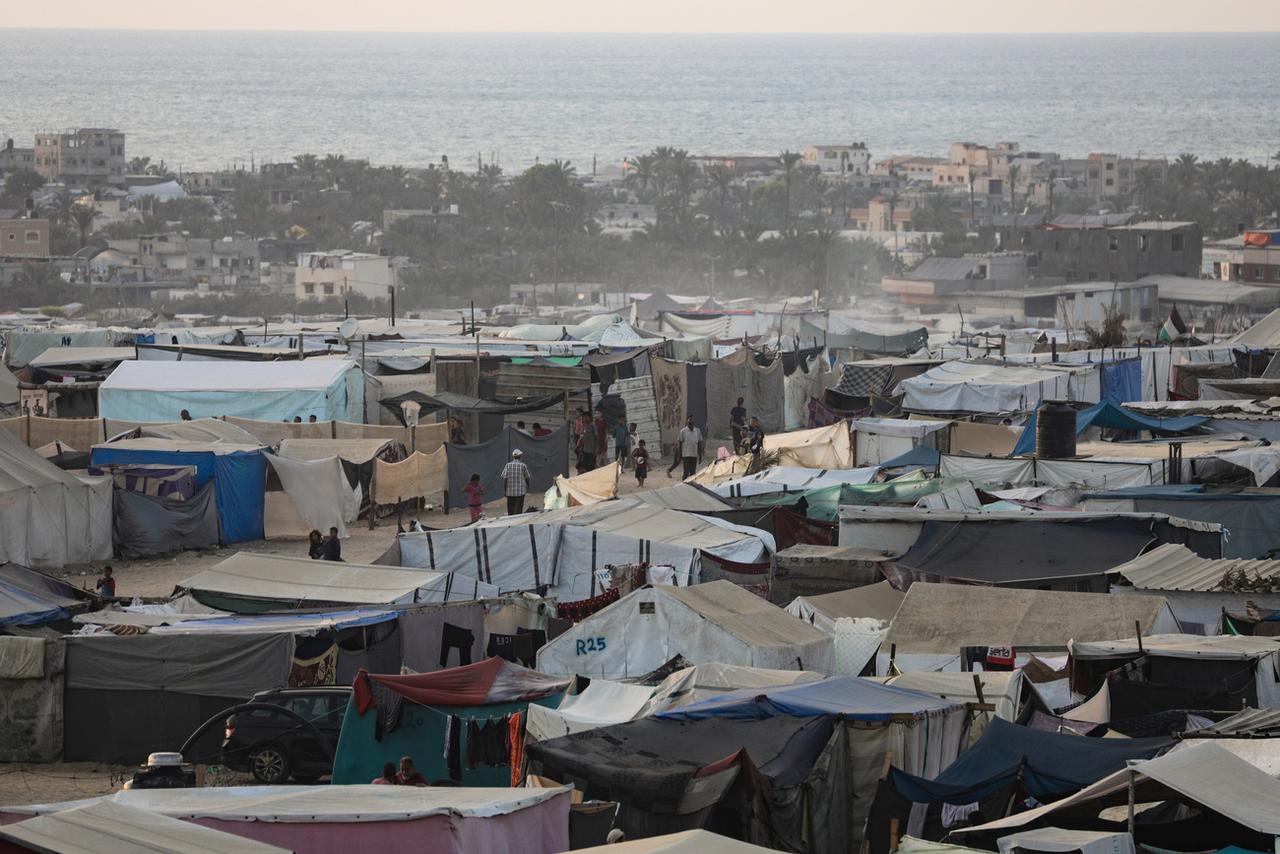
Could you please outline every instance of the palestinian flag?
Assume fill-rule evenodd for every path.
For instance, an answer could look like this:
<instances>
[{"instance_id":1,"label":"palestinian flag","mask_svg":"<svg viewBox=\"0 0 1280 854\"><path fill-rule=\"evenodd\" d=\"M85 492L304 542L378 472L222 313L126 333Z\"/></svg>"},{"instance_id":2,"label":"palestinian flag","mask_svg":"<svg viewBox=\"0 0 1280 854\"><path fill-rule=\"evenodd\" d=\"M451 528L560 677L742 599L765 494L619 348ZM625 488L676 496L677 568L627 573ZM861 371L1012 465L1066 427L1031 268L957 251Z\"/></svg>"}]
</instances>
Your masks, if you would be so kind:
<instances>
[{"instance_id":1,"label":"palestinian flag","mask_svg":"<svg viewBox=\"0 0 1280 854\"><path fill-rule=\"evenodd\" d=\"M1166 342L1171 342L1176 340L1187 332L1187 328L1174 303L1168 318L1160 330L1157 337L1159 341Z\"/></svg>"}]
</instances>

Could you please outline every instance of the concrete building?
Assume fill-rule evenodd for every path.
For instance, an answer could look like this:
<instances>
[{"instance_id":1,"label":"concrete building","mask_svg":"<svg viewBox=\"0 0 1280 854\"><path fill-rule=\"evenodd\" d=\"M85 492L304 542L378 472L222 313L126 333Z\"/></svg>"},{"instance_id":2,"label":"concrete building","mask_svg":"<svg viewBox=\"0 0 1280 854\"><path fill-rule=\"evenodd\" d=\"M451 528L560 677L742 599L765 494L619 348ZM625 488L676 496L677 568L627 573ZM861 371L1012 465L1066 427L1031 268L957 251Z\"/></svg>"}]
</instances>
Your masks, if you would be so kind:
<instances>
[{"instance_id":1,"label":"concrete building","mask_svg":"<svg viewBox=\"0 0 1280 854\"><path fill-rule=\"evenodd\" d=\"M850 144L824 145L809 145L804 147L801 152L805 164L819 169L824 176L845 176L857 178L869 175L871 170L871 156L864 142Z\"/></svg>"},{"instance_id":2,"label":"concrete building","mask_svg":"<svg viewBox=\"0 0 1280 854\"><path fill-rule=\"evenodd\" d=\"M49 256L49 230L50 224L48 219L0 219L0 256L7 258L43 258Z\"/></svg>"},{"instance_id":3,"label":"concrete building","mask_svg":"<svg viewBox=\"0 0 1280 854\"><path fill-rule=\"evenodd\" d=\"M0 175L20 170L35 171L35 148L16 148L13 138L5 139L3 146L0 149Z\"/></svg>"},{"instance_id":4,"label":"concrete building","mask_svg":"<svg viewBox=\"0 0 1280 854\"><path fill-rule=\"evenodd\" d=\"M1155 179L1162 182L1167 178L1168 164L1165 160L1130 157L1104 153L1092 153L1085 158L1069 158L1058 161L1054 166L1055 177L1071 189L1083 192L1091 199L1099 200L1111 197L1130 195L1139 188L1141 170L1149 170Z\"/></svg>"},{"instance_id":5,"label":"concrete building","mask_svg":"<svg viewBox=\"0 0 1280 854\"><path fill-rule=\"evenodd\" d=\"M456 222L460 215L458 204L448 204L425 209L388 209L383 211L383 228L388 230L398 223L415 223L420 224L429 223Z\"/></svg>"},{"instance_id":6,"label":"concrete building","mask_svg":"<svg viewBox=\"0 0 1280 854\"><path fill-rule=\"evenodd\" d=\"M876 176L896 177L909 182L933 182L934 167L948 163L945 158L905 155L895 155L875 162L870 172Z\"/></svg>"},{"instance_id":7,"label":"concrete building","mask_svg":"<svg viewBox=\"0 0 1280 854\"><path fill-rule=\"evenodd\" d=\"M901 303L925 306L945 306L954 294L967 294L985 290L1005 290L1028 287L1032 282L1032 270L1028 265L1035 259L1023 253L991 253L957 258L935 257L924 259L915 269L897 276L886 276L881 281L881 289ZM1054 282L1035 281L1041 287L1066 284L1060 280Z\"/></svg>"},{"instance_id":8,"label":"concrete building","mask_svg":"<svg viewBox=\"0 0 1280 854\"><path fill-rule=\"evenodd\" d=\"M602 229L610 230L617 229L622 230L639 229L657 224L657 206L650 204L613 203L603 205L595 212L595 220Z\"/></svg>"},{"instance_id":9,"label":"concrete building","mask_svg":"<svg viewBox=\"0 0 1280 854\"><path fill-rule=\"evenodd\" d=\"M138 240L136 263L156 279L185 279L193 285L205 285L212 288L246 287L258 285L259 250L257 240L229 237L218 240L191 237L177 233L141 235Z\"/></svg>"},{"instance_id":10,"label":"concrete building","mask_svg":"<svg viewBox=\"0 0 1280 854\"><path fill-rule=\"evenodd\" d=\"M1032 225L995 225L990 248L996 251L1018 251L1035 255L1038 277L1063 277L1069 282L1113 281L1130 282L1151 274L1167 274L1196 277L1201 273L1202 235L1200 225L1190 222L1116 222L1104 217L1061 217L1048 224ZM1127 221L1127 214L1115 218Z\"/></svg>"},{"instance_id":11,"label":"concrete building","mask_svg":"<svg viewBox=\"0 0 1280 854\"><path fill-rule=\"evenodd\" d=\"M49 181L60 181L67 184L94 187L110 184L122 185L126 182L127 163L125 152L125 134L114 129L96 128L83 128L61 133L38 133L35 138L35 170Z\"/></svg>"},{"instance_id":12,"label":"concrete building","mask_svg":"<svg viewBox=\"0 0 1280 854\"><path fill-rule=\"evenodd\" d=\"M914 202L909 199L901 199L894 203L884 196L876 196L869 201L867 208L850 209L848 216L850 225L859 231L886 232L912 232L912 222L914 211Z\"/></svg>"},{"instance_id":13,"label":"concrete building","mask_svg":"<svg viewBox=\"0 0 1280 854\"><path fill-rule=\"evenodd\" d=\"M301 253L294 274L294 293L297 300L320 299L357 294L373 300L387 300L395 284L395 274L390 257L343 250Z\"/></svg>"},{"instance_id":14,"label":"concrete building","mask_svg":"<svg viewBox=\"0 0 1280 854\"><path fill-rule=\"evenodd\" d=\"M1085 323L1098 327L1105 319L1108 309L1117 309L1133 322L1152 323L1159 317L1159 286L1153 282L1121 282L1097 281L1045 287L975 291L950 295L949 302L958 306L968 316L1008 316L1016 323L1029 323L1050 319L1067 328L1081 329Z\"/></svg>"},{"instance_id":15,"label":"concrete building","mask_svg":"<svg viewBox=\"0 0 1280 854\"><path fill-rule=\"evenodd\" d=\"M1280 228L1270 230L1246 230L1242 236L1242 242L1240 262L1237 270L1233 268L1233 280L1248 283L1260 285L1280 286Z\"/></svg>"}]
</instances>

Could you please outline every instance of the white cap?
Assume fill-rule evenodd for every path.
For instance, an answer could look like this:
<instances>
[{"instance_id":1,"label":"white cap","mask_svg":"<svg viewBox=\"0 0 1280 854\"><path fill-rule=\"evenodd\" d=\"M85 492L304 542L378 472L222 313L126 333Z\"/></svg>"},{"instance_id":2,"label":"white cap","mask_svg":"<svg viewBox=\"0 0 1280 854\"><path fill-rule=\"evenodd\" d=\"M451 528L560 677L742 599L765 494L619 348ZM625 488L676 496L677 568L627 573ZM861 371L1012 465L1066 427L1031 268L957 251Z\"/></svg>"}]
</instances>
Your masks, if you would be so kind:
<instances>
[{"instance_id":1,"label":"white cap","mask_svg":"<svg viewBox=\"0 0 1280 854\"><path fill-rule=\"evenodd\" d=\"M521 450L516 449L512 451L512 458L518 458L523 455Z\"/></svg>"}]
</instances>

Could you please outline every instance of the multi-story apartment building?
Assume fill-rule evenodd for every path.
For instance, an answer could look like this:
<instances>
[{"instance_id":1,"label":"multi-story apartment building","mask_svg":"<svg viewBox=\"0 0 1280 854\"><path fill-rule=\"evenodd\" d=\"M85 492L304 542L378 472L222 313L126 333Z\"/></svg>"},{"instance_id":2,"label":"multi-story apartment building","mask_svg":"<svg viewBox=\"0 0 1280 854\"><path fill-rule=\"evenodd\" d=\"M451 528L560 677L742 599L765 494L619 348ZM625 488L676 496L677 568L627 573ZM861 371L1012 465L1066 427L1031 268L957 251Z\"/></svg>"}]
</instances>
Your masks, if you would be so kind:
<instances>
[{"instance_id":1,"label":"multi-story apartment building","mask_svg":"<svg viewBox=\"0 0 1280 854\"><path fill-rule=\"evenodd\" d=\"M93 187L111 184L121 185L125 183L127 164L125 153L125 134L117 130L101 128L82 128L76 130L58 133L37 133L35 139L35 170L48 180Z\"/></svg>"},{"instance_id":2,"label":"multi-story apartment building","mask_svg":"<svg viewBox=\"0 0 1280 854\"><path fill-rule=\"evenodd\" d=\"M294 275L294 294L298 300L321 299L357 294L375 300L388 299L397 279L389 257L346 250L300 253Z\"/></svg>"},{"instance_id":3,"label":"multi-story apartment building","mask_svg":"<svg viewBox=\"0 0 1280 854\"><path fill-rule=\"evenodd\" d=\"M11 258L32 258L49 256L49 219L0 219L0 257Z\"/></svg>"},{"instance_id":4,"label":"multi-story apartment building","mask_svg":"<svg viewBox=\"0 0 1280 854\"><path fill-rule=\"evenodd\" d=\"M871 155L865 143L859 142L850 144L824 145L809 145L804 147L801 152L805 165L818 168L825 176L860 178L869 175L871 171Z\"/></svg>"},{"instance_id":5,"label":"multi-story apartment building","mask_svg":"<svg viewBox=\"0 0 1280 854\"><path fill-rule=\"evenodd\" d=\"M1020 223L995 226L992 250L1032 253L1038 277L1063 277L1067 282L1096 281L1131 282L1151 274L1169 274L1191 277L1201 276L1202 230L1196 222L1149 222L1112 224L1104 217L1063 217L1050 223L1034 225Z\"/></svg>"},{"instance_id":6,"label":"multi-story apartment building","mask_svg":"<svg viewBox=\"0 0 1280 854\"><path fill-rule=\"evenodd\" d=\"M7 138L0 150L0 175L20 170L35 171L35 148L17 148L12 138Z\"/></svg>"}]
</instances>

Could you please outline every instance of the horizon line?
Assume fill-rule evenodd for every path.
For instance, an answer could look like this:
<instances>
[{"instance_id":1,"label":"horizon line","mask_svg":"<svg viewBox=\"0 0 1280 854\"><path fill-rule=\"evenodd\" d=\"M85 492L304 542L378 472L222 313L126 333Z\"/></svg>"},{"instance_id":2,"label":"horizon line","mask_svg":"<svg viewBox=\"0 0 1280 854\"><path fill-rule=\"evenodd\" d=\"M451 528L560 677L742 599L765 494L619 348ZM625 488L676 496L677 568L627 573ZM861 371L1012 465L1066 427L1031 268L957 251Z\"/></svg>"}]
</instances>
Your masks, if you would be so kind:
<instances>
[{"instance_id":1,"label":"horizon line","mask_svg":"<svg viewBox=\"0 0 1280 854\"><path fill-rule=\"evenodd\" d=\"M1278 35L1280 29L1216 30L1045 30L955 31L844 30L819 32L803 30L766 31L748 30L657 30L647 31L613 30L474 30L457 29L423 30L340 28L195 28L135 26L86 27L80 26L14 26L0 23L0 31L27 32L93 32L244 33L279 34L284 33L311 33L409 35L528 36L832 36L1041 36L1121 36Z\"/></svg>"}]
</instances>

